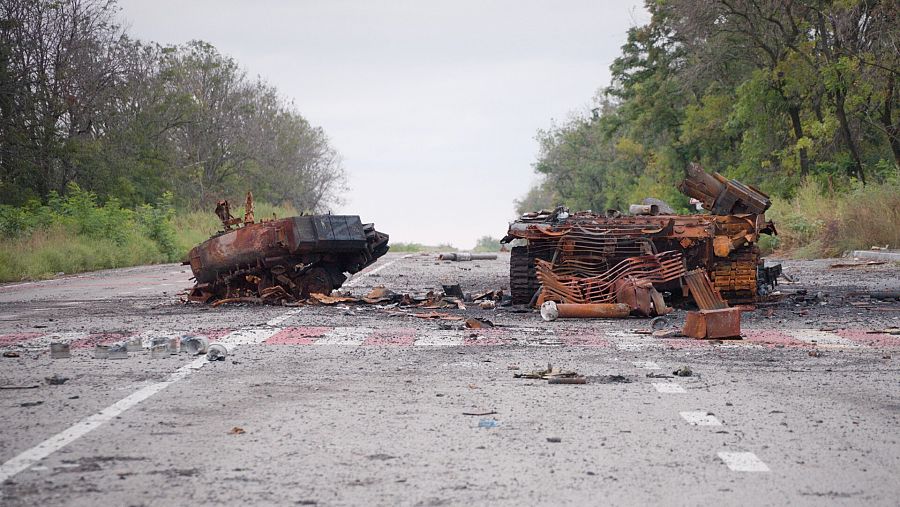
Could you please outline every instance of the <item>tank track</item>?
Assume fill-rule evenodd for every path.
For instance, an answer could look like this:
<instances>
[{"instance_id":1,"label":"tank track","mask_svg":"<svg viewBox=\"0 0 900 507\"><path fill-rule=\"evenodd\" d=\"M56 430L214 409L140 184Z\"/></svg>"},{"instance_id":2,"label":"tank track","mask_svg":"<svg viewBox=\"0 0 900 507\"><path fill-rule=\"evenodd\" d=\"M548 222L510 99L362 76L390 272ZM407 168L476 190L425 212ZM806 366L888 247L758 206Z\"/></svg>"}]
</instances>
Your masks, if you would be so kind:
<instances>
[{"instance_id":1,"label":"tank track","mask_svg":"<svg viewBox=\"0 0 900 507\"><path fill-rule=\"evenodd\" d=\"M525 305L529 304L533 296L538 289L540 285L537 279L534 261L534 257L530 254L527 246L516 246L511 249L510 260L510 291L513 304L521 304Z\"/></svg>"}]
</instances>

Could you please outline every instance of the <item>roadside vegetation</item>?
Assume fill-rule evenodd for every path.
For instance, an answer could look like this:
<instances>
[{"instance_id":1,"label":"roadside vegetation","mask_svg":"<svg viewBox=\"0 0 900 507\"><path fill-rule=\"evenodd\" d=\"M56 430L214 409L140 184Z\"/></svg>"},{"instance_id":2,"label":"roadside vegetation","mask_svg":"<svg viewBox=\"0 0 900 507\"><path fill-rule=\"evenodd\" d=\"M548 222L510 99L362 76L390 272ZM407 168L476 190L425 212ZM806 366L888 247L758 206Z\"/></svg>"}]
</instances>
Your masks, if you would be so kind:
<instances>
[{"instance_id":1,"label":"roadside vegetation","mask_svg":"<svg viewBox=\"0 0 900 507\"><path fill-rule=\"evenodd\" d=\"M540 152L534 168L543 179L515 204L520 213L562 204L576 210L624 209L648 196L663 199L682 212L689 212L687 199L675 189L690 162L755 186L773 197L772 215L782 236L768 245L797 256L836 255L847 249L884 245L899 249L897 222L900 167L900 34L895 1L810 2L673 0L645 2L652 16L648 24L630 29L620 57L611 65L612 83L598 91L593 109L538 133Z\"/></svg>"},{"instance_id":2,"label":"roadside vegetation","mask_svg":"<svg viewBox=\"0 0 900 507\"><path fill-rule=\"evenodd\" d=\"M54 274L180 260L189 248L219 229L213 209L218 198L241 204L248 189L255 194L257 217L327 211L339 202L347 180L339 155L322 129L313 125L271 85L246 73L239 63L202 40L171 46L133 39L119 23L116 0L6 0L0 4L0 281L43 278ZM276 208L264 203L285 203Z\"/></svg>"}]
</instances>

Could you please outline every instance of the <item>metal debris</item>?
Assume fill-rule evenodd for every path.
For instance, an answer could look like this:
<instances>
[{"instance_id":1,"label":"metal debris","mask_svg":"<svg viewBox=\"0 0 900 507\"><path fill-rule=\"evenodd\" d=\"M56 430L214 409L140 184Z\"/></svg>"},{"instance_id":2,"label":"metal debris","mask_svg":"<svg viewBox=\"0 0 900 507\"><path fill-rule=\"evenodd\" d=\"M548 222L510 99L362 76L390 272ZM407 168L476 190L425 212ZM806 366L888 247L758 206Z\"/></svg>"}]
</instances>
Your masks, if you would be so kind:
<instances>
[{"instance_id":1,"label":"metal debris","mask_svg":"<svg viewBox=\"0 0 900 507\"><path fill-rule=\"evenodd\" d=\"M313 215L258 221L254 221L252 195L248 193L243 220L232 218L227 201L220 201L215 211L222 221L223 231L192 249L188 260L197 283L187 296L189 300L199 302L277 304L305 298L314 293L329 294L346 280L346 273L355 273L370 265L388 251L388 236L375 230L373 224L363 224L357 215Z\"/></svg>"},{"instance_id":2,"label":"metal debris","mask_svg":"<svg viewBox=\"0 0 900 507\"><path fill-rule=\"evenodd\" d=\"M762 271L759 249L755 246L760 234L777 234L774 224L765 219L764 213L770 204L768 197L757 190L717 174L709 174L693 165L679 187L684 193L701 201L713 214L680 215L670 214L647 214L624 216L614 210L601 214L588 211L572 213L564 207L526 214L511 224L503 243L524 239L526 244L511 248L510 282L513 304L539 304L546 300L568 303L598 303L615 302L611 278L618 277L619 271L637 264L677 260L671 267L678 271L673 273L649 272L645 277L660 294L670 292L674 301L687 296L680 277L686 270L701 269L706 271L712 285L729 304L748 303L757 301L760 274L769 279L775 273ZM652 203L633 211L654 212ZM642 278L639 268L634 280Z\"/></svg>"},{"instance_id":3,"label":"metal debris","mask_svg":"<svg viewBox=\"0 0 900 507\"><path fill-rule=\"evenodd\" d=\"M686 273L684 278L689 290L690 295L701 310L716 310L726 308L727 304L721 297L718 291L711 284L705 270L697 269Z\"/></svg>"},{"instance_id":4,"label":"metal debris","mask_svg":"<svg viewBox=\"0 0 900 507\"><path fill-rule=\"evenodd\" d=\"M696 339L706 339L739 338L741 333L740 322L741 309L732 307L723 309L692 311L687 312L683 329L683 334Z\"/></svg>"},{"instance_id":5,"label":"metal debris","mask_svg":"<svg viewBox=\"0 0 900 507\"><path fill-rule=\"evenodd\" d=\"M688 366L682 366L672 372L674 376L685 377L689 377L693 375L693 373L690 367Z\"/></svg>"},{"instance_id":6,"label":"metal debris","mask_svg":"<svg viewBox=\"0 0 900 507\"><path fill-rule=\"evenodd\" d=\"M50 342L50 355L52 359L60 359L71 358L70 346L68 343L58 342Z\"/></svg>"},{"instance_id":7,"label":"metal debris","mask_svg":"<svg viewBox=\"0 0 900 507\"><path fill-rule=\"evenodd\" d=\"M45 377L45 380L48 385L62 385L66 383L69 379L68 377L64 377L57 374L52 375L54 376Z\"/></svg>"},{"instance_id":8,"label":"metal debris","mask_svg":"<svg viewBox=\"0 0 900 507\"><path fill-rule=\"evenodd\" d=\"M624 318L629 316L633 310L628 304L618 303L580 304L558 304L553 301L547 301L541 305L541 316L546 321L551 321L557 318Z\"/></svg>"},{"instance_id":9,"label":"metal debris","mask_svg":"<svg viewBox=\"0 0 900 507\"><path fill-rule=\"evenodd\" d=\"M218 343L213 343L208 346L206 356L208 361L224 361L228 353L228 351L224 344Z\"/></svg>"},{"instance_id":10,"label":"metal debris","mask_svg":"<svg viewBox=\"0 0 900 507\"><path fill-rule=\"evenodd\" d=\"M464 262L464 261L487 260L494 260L498 258L497 254L461 252L452 252L450 253L441 253L438 257L439 260Z\"/></svg>"}]
</instances>

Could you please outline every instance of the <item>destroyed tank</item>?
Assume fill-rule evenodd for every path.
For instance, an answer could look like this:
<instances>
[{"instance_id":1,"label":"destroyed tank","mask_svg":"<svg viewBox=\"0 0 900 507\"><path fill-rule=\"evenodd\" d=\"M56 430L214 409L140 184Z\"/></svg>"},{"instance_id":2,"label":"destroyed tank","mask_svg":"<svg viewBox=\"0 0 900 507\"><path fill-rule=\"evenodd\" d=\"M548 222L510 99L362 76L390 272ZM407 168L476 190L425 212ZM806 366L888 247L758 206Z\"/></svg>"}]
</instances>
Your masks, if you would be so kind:
<instances>
[{"instance_id":1,"label":"destroyed tank","mask_svg":"<svg viewBox=\"0 0 900 507\"><path fill-rule=\"evenodd\" d=\"M347 278L346 273L353 274L372 264L389 250L388 235L376 231L373 224L363 224L358 215L313 215L255 221L253 215L252 195L248 194L246 210L243 220L231 216L227 200L219 202L216 211L222 221L224 230L192 249L185 264L190 264L196 283L189 295L191 301L207 302L232 298L257 298L271 302L305 298L314 293L328 294L342 285Z\"/></svg>"},{"instance_id":2,"label":"destroyed tank","mask_svg":"<svg viewBox=\"0 0 900 507\"><path fill-rule=\"evenodd\" d=\"M680 256L680 272L700 268L706 271L713 286L730 304L754 302L760 293L760 287L773 284L773 269L764 266L757 243L760 234L776 234L774 223L766 221L764 213L771 203L768 196L756 189L726 178L717 173L710 174L693 164L687 171L687 177L679 185L680 191L700 202L709 214L660 214L658 204L632 205L628 216L612 209L603 214L587 211L571 213L565 208L526 214L510 224L504 243L520 240L510 251L510 291L514 304L532 304L541 299L537 260L546 261L555 277L601 282L613 278L624 266L639 265L648 270L653 265L663 269L651 256L671 252ZM653 273L661 282L653 284L679 298L688 294L680 276L665 277L663 272Z\"/></svg>"}]
</instances>

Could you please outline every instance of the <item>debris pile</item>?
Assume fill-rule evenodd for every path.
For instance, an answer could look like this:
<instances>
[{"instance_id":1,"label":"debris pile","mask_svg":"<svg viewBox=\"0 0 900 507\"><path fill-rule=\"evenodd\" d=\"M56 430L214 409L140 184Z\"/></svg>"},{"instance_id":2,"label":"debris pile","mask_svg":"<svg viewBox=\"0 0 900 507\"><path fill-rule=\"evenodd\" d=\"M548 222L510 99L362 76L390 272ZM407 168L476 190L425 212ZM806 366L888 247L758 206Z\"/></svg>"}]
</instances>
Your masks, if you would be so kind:
<instances>
[{"instance_id":1,"label":"debris pile","mask_svg":"<svg viewBox=\"0 0 900 507\"><path fill-rule=\"evenodd\" d=\"M370 265L388 251L388 235L376 231L373 224L363 224L357 215L314 215L254 221L252 194L248 192L243 219L232 217L228 201L220 201L215 211L222 223L223 230L191 250L186 264L190 264L196 283L187 298L191 301L210 303L215 301L228 302L281 303L303 299L314 293L329 294L346 280L346 273L355 273Z\"/></svg>"},{"instance_id":2,"label":"debris pile","mask_svg":"<svg viewBox=\"0 0 900 507\"><path fill-rule=\"evenodd\" d=\"M711 213L688 215L660 214L660 210L671 211L665 203L653 201L631 206L629 216L612 209L602 214L589 211L571 213L565 208L526 214L511 224L503 243L519 240L524 244L511 248L510 286L513 303L539 306L548 301L556 302L556 311L568 305L585 306L581 310L567 308L557 316L594 316L596 312L589 305L618 303L628 305L631 314L641 316L664 315L671 311L669 304L682 306L692 300L699 308L694 335L701 329L716 328L721 321L703 312L718 312L736 320L739 330L739 312L728 305L753 303L773 290L781 271L780 265L766 267L756 244L761 234L777 234L774 224L766 220L764 213L771 203L768 196L756 189L716 173L709 174L692 164L678 188Z\"/></svg>"},{"instance_id":3,"label":"debris pile","mask_svg":"<svg viewBox=\"0 0 900 507\"><path fill-rule=\"evenodd\" d=\"M511 249L510 287L514 303L537 305L547 300L579 304L612 302L624 278L639 287L645 279L659 293L669 292L673 301L687 298L688 290L683 281L685 271L699 269L705 271L712 285L730 305L757 301L760 285L774 283L772 277L779 274L765 267L756 244L760 234L776 234L774 223L765 219L764 212L770 204L768 197L758 190L717 174L709 174L693 164L679 188L686 194L702 203L713 213L688 215L658 214L661 206L652 204L638 206L633 210L641 214L623 215L614 209L602 214L587 211L571 213L565 208L526 214L511 224L503 243L524 239L525 244ZM636 313L648 315L646 296L632 299Z\"/></svg>"}]
</instances>

